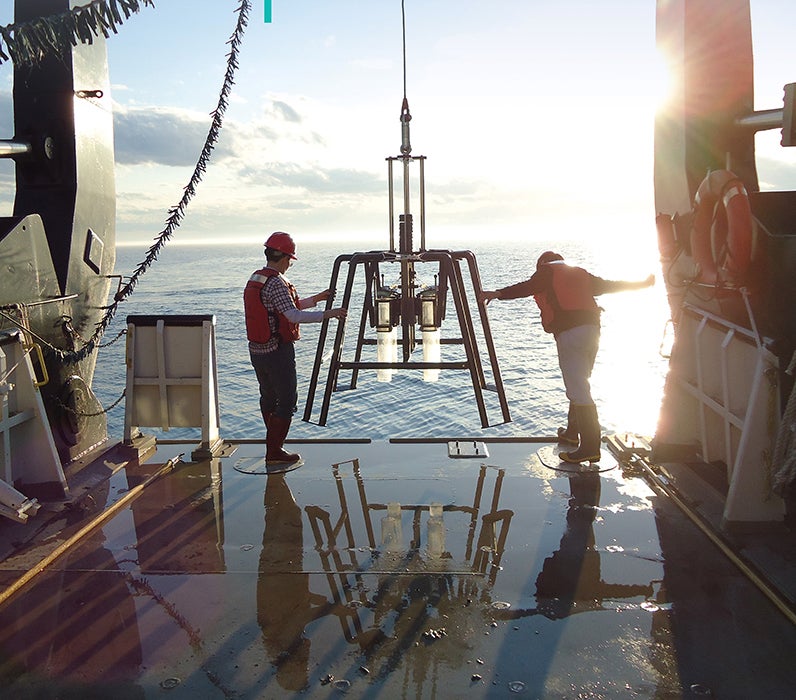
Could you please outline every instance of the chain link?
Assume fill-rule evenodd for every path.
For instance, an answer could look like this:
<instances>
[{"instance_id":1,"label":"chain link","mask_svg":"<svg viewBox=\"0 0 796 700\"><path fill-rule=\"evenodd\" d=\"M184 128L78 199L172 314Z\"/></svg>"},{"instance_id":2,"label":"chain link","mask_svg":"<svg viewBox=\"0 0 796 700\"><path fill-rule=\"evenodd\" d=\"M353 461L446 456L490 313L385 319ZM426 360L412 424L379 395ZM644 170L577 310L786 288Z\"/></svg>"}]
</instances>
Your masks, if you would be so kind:
<instances>
[{"instance_id":1,"label":"chain link","mask_svg":"<svg viewBox=\"0 0 796 700\"><path fill-rule=\"evenodd\" d=\"M120 396L113 403L101 410L96 412L89 412L79 411L63 403L60 399L56 398L56 404L65 411L73 415L80 417L94 417L106 414L118 405L126 395L126 388Z\"/></svg>"}]
</instances>

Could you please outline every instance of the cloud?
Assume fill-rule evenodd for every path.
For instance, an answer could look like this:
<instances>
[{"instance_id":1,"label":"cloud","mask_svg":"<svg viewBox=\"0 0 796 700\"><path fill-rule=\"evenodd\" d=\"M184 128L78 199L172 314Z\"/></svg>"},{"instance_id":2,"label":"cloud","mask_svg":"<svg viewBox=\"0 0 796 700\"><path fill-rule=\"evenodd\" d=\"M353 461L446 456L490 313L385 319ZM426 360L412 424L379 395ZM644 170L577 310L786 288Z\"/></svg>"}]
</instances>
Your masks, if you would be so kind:
<instances>
[{"instance_id":1,"label":"cloud","mask_svg":"<svg viewBox=\"0 0 796 700\"><path fill-rule=\"evenodd\" d=\"M156 164L171 166L191 166L196 163L207 136L211 122L209 117L201 118L187 112L151 107L123 107L116 105L114 111L114 135L116 162L121 165ZM216 143L213 158L220 159L233 156L233 140L227 138Z\"/></svg>"},{"instance_id":2,"label":"cloud","mask_svg":"<svg viewBox=\"0 0 796 700\"><path fill-rule=\"evenodd\" d=\"M303 121L298 111L286 103L280 100L274 100L272 103L272 112L286 121L299 124Z\"/></svg>"},{"instance_id":3,"label":"cloud","mask_svg":"<svg viewBox=\"0 0 796 700\"><path fill-rule=\"evenodd\" d=\"M323 195L338 194L369 194L386 192L386 183L384 178L380 178L370 171L344 168L326 168L316 165L304 165L296 163L265 163L258 167L246 166L240 169L238 174L241 180L249 184L256 184L304 190Z\"/></svg>"},{"instance_id":4,"label":"cloud","mask_svg":"<svg viewBox=\"0 0 796 700\"><path fill-rule=\"evenodd\" d=\"M764 157L758 157L757 166L760 182L760 188L763 190L787 190L796 189L796 168L793 161L789 162L788 161L762 156Z\"/></svg>"}]
</instances>

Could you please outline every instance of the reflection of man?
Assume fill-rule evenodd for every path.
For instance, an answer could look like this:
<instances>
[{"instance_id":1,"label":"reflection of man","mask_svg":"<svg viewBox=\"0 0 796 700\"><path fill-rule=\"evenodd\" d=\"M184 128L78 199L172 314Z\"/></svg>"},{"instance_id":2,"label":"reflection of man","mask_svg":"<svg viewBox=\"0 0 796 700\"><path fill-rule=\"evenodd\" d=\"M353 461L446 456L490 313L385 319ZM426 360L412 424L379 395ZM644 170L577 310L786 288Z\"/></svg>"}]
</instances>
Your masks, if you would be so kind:
<instances>
[{"instance_id":1,"label":"reflection of man","mask_svg":"<svg viewBox=\"0 0 796 700\"><path fill-rule=\"evenodd\" d=\"M588 603L590 608L600 607L604 598L625 598L652 594L652 586L635 584L609 584L601 580L600 554L595 548L593 525L600 496L600 474L574 474L569 476L571 496L566 518L567 527L561 539L559 549L546 559L536 581L537 589L536 594L539 612L552 619L562 618L574 612L573 607L579 602Z\"/></svg>"},{"instance_id":2,"label":"reflection of man","mask_svg":"<svg viewBox=\"0 0 796 700\"><path fill-rule=\"evenodd\" d=\"M304 637L304 627L311 617L310 606L309 576L303 570L303 534L301 509L295 501L283 475L268 475L264 497L265 521L257 587L257 618L263 633L264 644L272 664L276 667L276 679L281 687L290 691L299 691L307 687L310 640Z\"/></svg>"}]
</instances>

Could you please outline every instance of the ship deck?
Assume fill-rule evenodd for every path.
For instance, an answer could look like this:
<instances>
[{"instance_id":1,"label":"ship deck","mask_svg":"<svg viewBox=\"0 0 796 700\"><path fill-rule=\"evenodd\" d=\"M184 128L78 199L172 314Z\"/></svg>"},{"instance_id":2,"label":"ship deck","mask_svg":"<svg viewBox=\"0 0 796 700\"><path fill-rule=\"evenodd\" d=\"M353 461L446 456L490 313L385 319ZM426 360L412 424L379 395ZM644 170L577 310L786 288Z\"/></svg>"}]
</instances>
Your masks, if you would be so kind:
<instances>
[{"instance_id":1,"label":"ship deck","mask_svg":"<svg viewBox=\"0 0 796 700\"><path fill-rule=\"evenodd\" d=\"M796 685L796 625L682 509L638 470L605 457L598 472L566 472L546 465L538 455L539 443L506 440L477 446L462 441L460 454L446 441L372 441L294 444L304 457L303 467L281 476L255 473L264 448L260 442L235 443L229 456L190 463L191 444L165 443L143 464L125 461L121 447L86 468L69 505L48 504L26 525L1 522L0 684L15 697L214 698L328 697L345 692L353 697L716 698L788 697Z\"/></svg>"}]
</instances>

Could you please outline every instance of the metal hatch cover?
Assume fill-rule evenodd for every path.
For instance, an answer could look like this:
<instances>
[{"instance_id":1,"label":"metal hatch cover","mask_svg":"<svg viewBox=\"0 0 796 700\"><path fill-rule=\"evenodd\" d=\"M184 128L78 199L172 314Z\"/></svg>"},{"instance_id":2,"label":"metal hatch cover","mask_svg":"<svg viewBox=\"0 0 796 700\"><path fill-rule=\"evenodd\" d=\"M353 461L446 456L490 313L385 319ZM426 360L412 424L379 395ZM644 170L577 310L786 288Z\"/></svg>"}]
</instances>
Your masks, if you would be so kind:
<instances>
[{"instance_id":1,"label":"metal hatch cover","mask_svg":"<svg viewBox=\"0 0 796 700\"><path fill-rule=\"evenodd\" d=\"M482 458L490 457L485 443L477 441L456 441L448 441L448 454L449 458Z\"/></svg>"}]
</instances>

